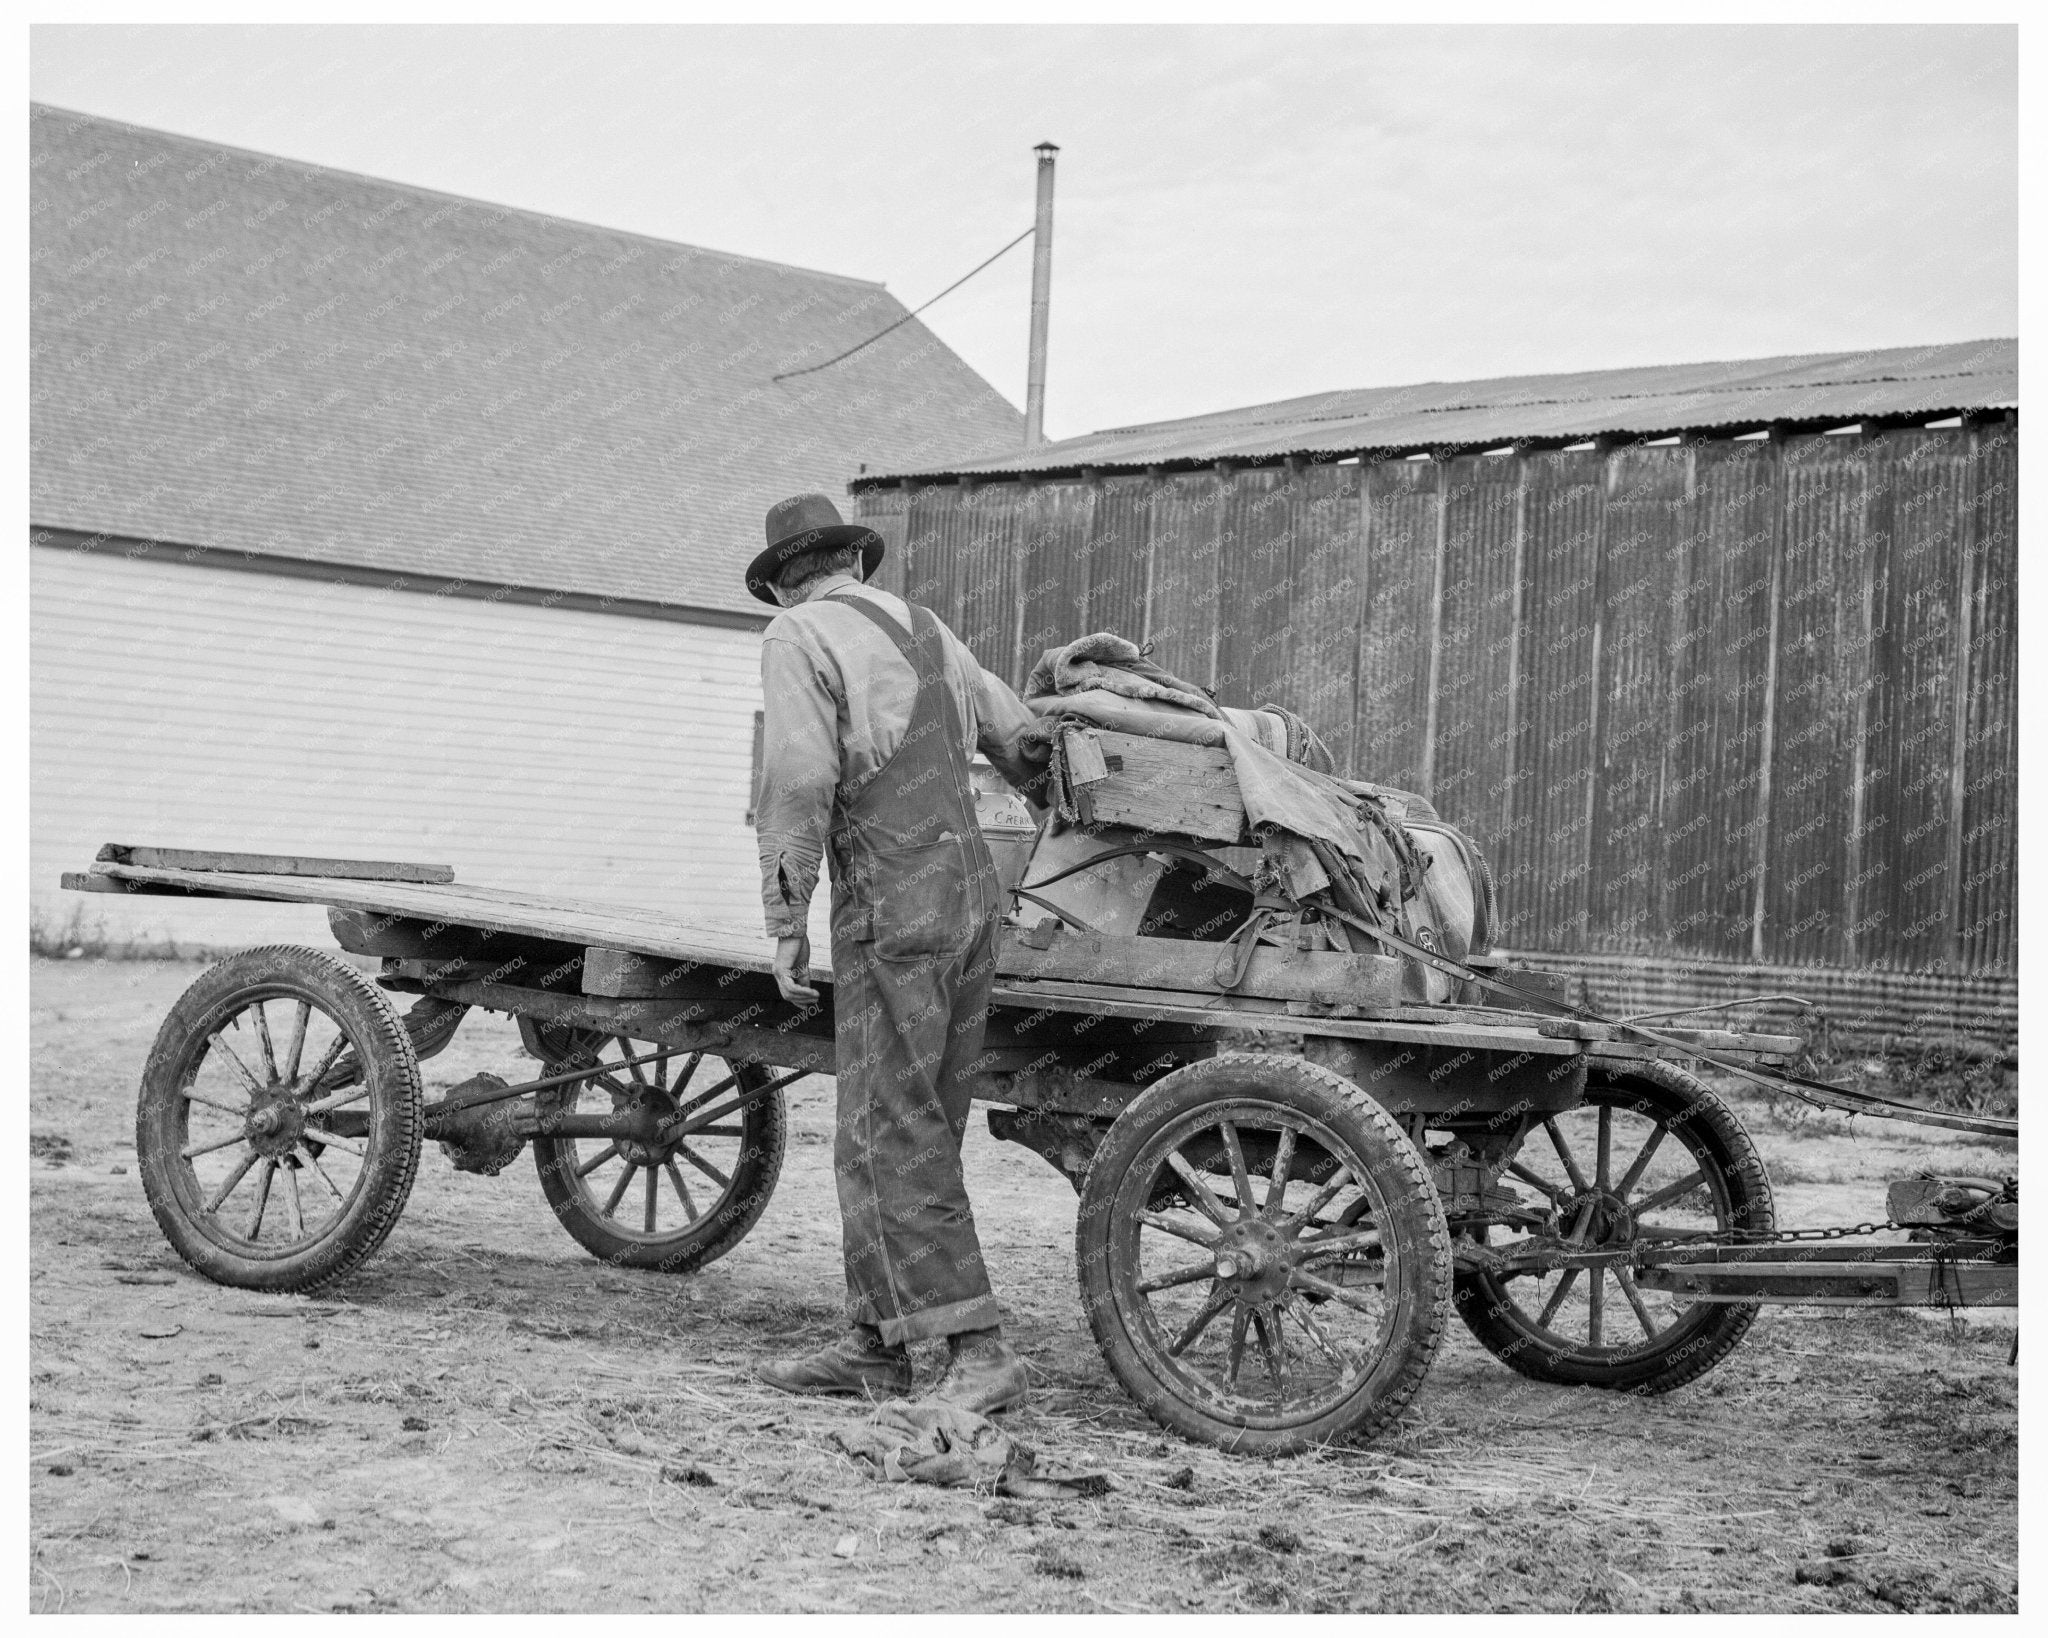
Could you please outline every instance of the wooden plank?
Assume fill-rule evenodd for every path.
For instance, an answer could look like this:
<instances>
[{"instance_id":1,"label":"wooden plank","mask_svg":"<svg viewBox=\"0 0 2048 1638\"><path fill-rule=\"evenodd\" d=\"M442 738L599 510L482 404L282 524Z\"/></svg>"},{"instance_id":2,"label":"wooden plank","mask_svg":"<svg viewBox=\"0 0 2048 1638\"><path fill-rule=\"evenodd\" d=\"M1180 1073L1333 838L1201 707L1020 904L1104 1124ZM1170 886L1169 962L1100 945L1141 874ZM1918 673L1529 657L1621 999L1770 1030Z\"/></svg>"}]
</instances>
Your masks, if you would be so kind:
<instances>
[{"instance_id":1,"label":"wooden plank","mask_svg":"<svg viewBox=\"0 0 2048 1638\"><path fill-rule=\"evenodd\" d=\"M1219 579L1222 481L1211 471L1181 474L1156 485L1150 509L1152 559L1144 638L1155 645L1153 659L1168 671L1203 686L1213 686L1221 594Z\"/></svg>"},{"instance_id":2,"label":"wooden plank","mask_svg":"<svg viewBox=\"0 0 2048 1638\"><path fill-rule=\"evenodd\" d=\"M727 929L681 926L670 916L636 907L593 901L563 901L480 887L222 872L194 872L105 864L93 874L138 887L264 901L324 904L332 908L455 923L581 945L602 945L675 960L715 961L740 970L765 973L772 969L772 945Z\"/></svg>"},{"instance_id":3,"label":"wooden plank","mask_svg":"<svg viewBox=\"0 0 2048 1638\"><path fill-rule=\"evenodd\" d=\"M165 887L152 887L145 884L124 882L109 875L85 872L63 872L60 877L60 888L67 891L108 894L133 893L167 895L181 890Z\"/></svg>"},{"instance_id":4,"label":"wooden plank","mask_svg":"<svg viewBox=\"0 0 2048 1638\"><path fill-rule=\"evenodd\" d=\"M1078 791L1080 787L1094 784L1109 778L1109 768L1097 733L1089 729L1071 728L1062 734L1062 750L1068 783Z\"/></svg>"},{"instance_id":5,"label":"wooden plank","mask_svg":"<svg viewBox=\"0 0 2048 1638\"><path fill-rule=\"evenodd\" d=\"M399 862L350 860L302 856L225 852L110 843L103 845L96 856L99 862L206 872L228 872L440 884L454 883L453 867Z\"/></svg>"},{"instance_id":6,"label":"wooden plank","mask_svg":"<svg viewBox=\"0 0 2048 1638\"><path fill-rule=\"evenodd\" d=\"M1021 664L1027 674L1045 650L1070 642L1090 629L1080 620L1087 587L1087 545L1096 497L1093 485L1035 484L1024 490L1013 537L1021 608L1020 636Z\"/></svg>"},{"instance_id":7,"label":"wooden plank","mask_svg":"<svg viewBox=\"0 0 2048 1638\"><path fill-rule=\"evenodd\" d=\"M1023 606L1018 591L1017 521L1021 508L1019 485L1011 483L981 485L958 496L962 529L956 603L952 608L936 610L968 646L985 669L1015 688L1023 686L1024 669L1037 655L1020 660L1018 650Z\"/></svg>"},{"instance_id":8,"label":"wooden plank","mask_svg":"<svg viewBox=\"0 0 2048 1638\"><path fill-rule=\"evenodd\" d=\"M1597 743L1589 748L1594 770L1588 943L1603 950L1654 950L1661 935L1663 844L1660 822L1666 744L1670 740L1668 679L1674 564L1680 562L1680 513L1686 487L1686 456L1680 448L1618 449L1609 457L1598 601L1602 624L1598 677Z\"/></svg>"},{"instance_id":9,"label":"wooden plank","mask_svg":"<svg viewBox=\"0 0 2048 1638\"><path fill-rule=\"evenodd\" d=\"M1439 456L1431 461L1436 476L1435 522L1425 634L1427 660L1424 702L1424 715L1417 790L1433 802L1436 796L1435 770L1438 752L1437 739L1440 711L1440 680L1448 516L1448 493L1451 462Z\"/></svg>"},{"instance_id":10,"label":"wooden plank","mask_svg":"<svg viewBox=\"0 0 2048 1638\"><path fill-rule=\"evenodd\" d=\"M1299 484L1281 467L1236 472L1223 482L1219 522L1219 611L1214 688L1221 704L1248 708L1273 697L1284 684L1291 633L1288 618L1292 608L1290 565L1291 505Z\"/></svg>"},{"instance_id":11,"label":"wooden plank","mask_svg":"<svg viewBox=\"0 0 2048 1638\"><path fill-rule=\"evenodd\" d=\"M1968 676L1956 629L1958 557L1965 549L1969 505L1963 457L1942 433L1905 430L1862 442L1883 500L1887 551L1881 588L1873 613L1863 871L1871 877L1859 922L1860 955L1866 965L1907 970L1939 970L1951 949L1948 881L1955 688Z\"/></svg>"},{"instance_id":12,"label":"wooden plank","mask_svg":"<svg viewBox=\"0 0 2048 1638\"><path fill-rule=\"evenodd\" d=\"M386 974L427 983L468 981L508 982L527 965L521 960L499 964L463 957L434 957L400 958L386 958L383 969Z\"/></svg>"},{"instance_id":13,"label":"wooden plank","mask_svg":"<svg viewBox=\"0 0 2048 1638\"><path fill-rule=\"evenodd\" d=\"M172 896L198 898L242 898L250 896L242 893L204 886L196 882L159 883L123 879L96 871L92 872L63 872L60 877L60 886L63 890L108 894L137 894L147 896Z\"/></svg>"},{"instance_id":14,"label":"wooden plank","mask_svg":"<svg viewBox=\"0 0 2048 1638\"><path fill-rule=\"evenodd\" d=\"M2016 432L2010 427L1984 427L1971 429L1973 519L1972 524L1969 629L1961 650L1968 668L1961 691L1969 702L1967 731L1962 748L1964 793L1959 918L1951 946L1959 970L1972 973L2011 972L2016 966L2016 918L2018 653Z\"/></svg>"},{"instance_id":15,"label":"wooden plank","mask_svg":"<svg viewBox=\"0 0 2048 1638\"><path fill-rule=\"evenodd\" d=\"M1867 692L1868 639L1860 606L1868 546L1864 525L1867 463L1851 438L1817 437L1791 440L1782 446L1783 542L1776 612L1777 675L1763 925L1765 960L1798 965L1846 964L1855 895L1851 849L1855 808L1853 788L1858 700Z\"/></svg>"},{"instance_id":16,"label":"wooden plank","mask_svg":"<svg viewBox=\"0 0 2048 1638\"><path fill-rule=\"evenodd\" d=\"M1133 936L1077 934L1069 930L1059 933L1048 948L1036 949L1006 938L998 949L998 975L1005 977L1115 983L1132 987L1219 993L1237 953L1232 946L1213 942ZM1303 1000L1370 1011L1398 1006L1404 965L1398 958L1264 947L1255 948L1243 982L1230 990L1231 996Z\"/></svg>"},{"instance_id":17,"label":"wooden plank","mask_svg":"<svg viewBox=\"0 0 2048 1638\"><path fill-rule=\"evenodd\" d=\"M675 960L648 957L631 951L593 946L584 951L583 992L596 996L620 998L715 999L740 994L751 995L764 986L760 975L738 973L727 963L695 959ZM811 974L830 981L830 968L813 961ZM769 993L776 993L768 979Z\"/></svg>"},{"instance_id":18,"label":"wooden plank","mask_svg":"<svg viewBox=\"0 0 2048 1638\"><path fill-rule=\"evenodd\" d=\"M959 546L958 487L934 485L912 492L907 510L903 558L904 581L900 594L906 601L933 609L945 624L957 625L957 575L962 566Z\"/></svg>"},{"instance_id":19,"label":"wooden plank","mask_svg":"<svg viewBox=\"0 0 2048 1638\"><path fill-rule=\"evenodd\" d=\"M1706 1263L1638 1269L1635 1277L1641 1286L1673 1292L1695 1301L1765 1301L1822 1306L2018 1306L2018 1266L1960 1260L1942 1263L1914 1258L1892 1260L1832 1259Z\"/></svg>"},{"instance_id":20,"label":"wooden plank","mask_svg":"<svg viewBox=\"0 0 2048 1638\"><path fill-rule=\"evenodd\" d=\"M1534 950L1583 949L1590 910L1587 853L1597 725L1595 658L1607 459L1594 453L1532 457L1523 511L1525 531L1522 644L1517 681L1517 719L1502 728L1514 732L1515 803L1496 868L1503 923L1495 938Z\"/></svg>"},{"instance_id":21,"label":"wooden plank","mask_svg":"<svg viewBox=\"0 0 2048 1638\"><path fill-rule=\"evenodd\" d=\"M472 929L434 925L409 918L330 908L328 916L330 930L340 948L352 953L382 957L427 957L445 953L435 946L459 941L462 936L477 937Z\"/></svg>"},{"instance_id":22,"label":"wooden plank","mask_svg":"<svg viewBox=\"0 0 2048 1638\"><path fill-rule=\"evenodd\" d=\"M1590 1043L1620 1042L1626 1045L1655 1046L1637 1041L1623 1024L1538 1015L1507 1008L1468 1005L1458 1006L1421 1005L1412 1003L1401 1008L1398 1017L1420 1023L1464 1023L1534 1028L1544 1036ZM1777 1056L1796 1054L1806 1045L1800 1036L1669 1025L1660 1021L1649 1025L1659 1034L1701 1050L1759 1053Z\"/></svg>"},{"instance_id":23,"label":"wooden plank","mask_svg":"<svg viewBox=\"0 0 2048 1638\"><path fill-rule=\"evenodd\" d=\"M701 1022L700 1004L574 996L477 981L449 981L429 985L431 994L486 1009L601 1030L630 1039L710 1052L728 1059L832 1073L835 1064L832 1038L794 1029Z\"/></svg>"},{"instance_id":24,"label":"wooden plank","mask_svg":"<svg viewBox=\"0 0 2048 1638\"><path fill-rule=\"evenodd\" d=\"M1766 813L1763 756L1775 685L1773 594L1781 512L1779 461L1771 444L1716 443L1693 448L1694 482L1679 517L1693 550L1682 597L1685 616L1672 645L1687 652L1673 674L1673 775L1663 822L1667 836L1689 836L1690 862L1670 869L1672 947L1719 959L1756 960L1760 813Z\"/></svg>"},{"instance_id":25,"label":"wooden plank","mask_svg":"<svg viewBox=\"0 0 2048 1638\"><path fill-rule=\"evenodd\" d=\"M550 973L554 975L543 987L559 988L580 973L581 947L556 940L493 931L446 920L429 922L407 917L329 909L328 925L338 945L351 953L390 958L470 959L493 966L520 960L528 973Z\"/></svg>"},{"instance_id":26,"label":"wooden plank","mask_svg":"<svg viewBox=\"0 0 2048 1638\"><path fill-rule=\"evenodd\" d=\"M1429 796L1439 813L1484 839L1497 833L1514 737L1505 727L1515 719L1508 698L1520 590L1516 581L1515 533L1520 515L1520 461L1477 455L1447 462L1443 518L1444 557L1436 632L1436 708Z\"/></svg>"},{"instance_id":27,"label":"wooden plank","mask_svg":"<svg viewBox=\"0 0 2048 1638\"><path fill-rule=\"evenodd\" d=\"M1087 537L1082 631L1109 631L1143 643L1150 540L1149 497L1154 485L1145 478L1121 477L1095 480L1096 497Z\"/></svg>"},{"instance_id":28,"label":"wooden plank","mask_svg":"<svg viewBox=\"0 0 2048 1638\"><path fill-rule=\"evenodd\" d=\"M900 486L866 489L853 499L857 520L881 535L885 543L885 553L873 583L899 596L903 595L907 554L905 541L908 525L909 494Z\"/></svg>"},{"instance_id":29,"label":"wooden plank","mask_svg":"<svg viewBox=\"0 0 2048 1638\"><path fill-rule=\"evenodd\" d=\"M1110 1118L1117 1116L1143 1089L1135 1085L1082 1076L1061 1067L1016 1073L988 1071L979 1075L975 1098L979 1101L1015 1107Z\"/></svg>"},{"instance_id":30,"label":"wooden plank","mask_svg":"<svg viewBox=\"0 0 2048 1638\"><path fill-rule=\"evenodd\" d=\"M1796 1055L1805 1048L1803 1037L1778 1034L1708 1029L1672 1028L1660 1022L1654 1022L1646 1026L1669 1038L1706 1051L1759 1053L1774 1056ZM1616 1034L1615 1039L1627 1039L1626 1034Z\"/></svg>"},{"instance_id":31,"label":"wooden plank","mask_svg":"<svg viewBox=\"0 0 2048 1638\"><path fill-rule=\"evenodd\" d=\"M1293 512L1294 537L1285 609L1292 631L1287 673L1270 697L1301 714L1329 746L1339 772L1349 772L1355 760L1354 725L1358 687L1358 640L1364 617L1363 526L1359 465L1311 465L1295 482L1302 495Z\"/></svg>"},{"instance_id":32,"label":"wooden plank","mask_svg":"<svg viewBox=\"0 0 2048 1638\"><path fill-rule=\"evenodd\" d=\"M1427 716L1431 598L1434 587L1437 500L1434 462L1382 461L1362 468L1364 527L1362 577L1365 589L1358 650L1353 772L1361 778L1415 791L1421 778L1423 731Z\"/></svg>"},{"instance_id":33,"label":"wooden plank","mask_svg":"<svg viewBox=\"0 0 2048 1638\"><path fill-rule=\"evenodd\" d=\"M1108 771L1102 779L1073 788L1084 820L1167 835L1177 835L1235 844L1246 840L1245 813L1230 755L1226 749L1099 730L1068 730L1069 737L1084 733L1094 738Z\"/></svg>"},{"instance_id":34,"label":"wooden plank","mask_svg":"<svg viewBox=\"0 0 2048 1638\"><path fill-rule=\"evenodd\" d=\"M990 1004L1032 1010L1061 1010L1115 1017L1177 1021L1229 1028L1254 1028L1292 1034L1370 1040L1394 1040L1429 1045L1568 1056L1582 1050L1584 1044L1543 1037L1532 1029L1418 1024L1404 1020L1371 1020L1291 1012L1293 1003L1208 996L1195 992L1141 989L1127 986L1048 980L999 980ZM1602 1042L1620 1057L1660 1057L1658 1048Z\"/></svg>"}]
</instances>

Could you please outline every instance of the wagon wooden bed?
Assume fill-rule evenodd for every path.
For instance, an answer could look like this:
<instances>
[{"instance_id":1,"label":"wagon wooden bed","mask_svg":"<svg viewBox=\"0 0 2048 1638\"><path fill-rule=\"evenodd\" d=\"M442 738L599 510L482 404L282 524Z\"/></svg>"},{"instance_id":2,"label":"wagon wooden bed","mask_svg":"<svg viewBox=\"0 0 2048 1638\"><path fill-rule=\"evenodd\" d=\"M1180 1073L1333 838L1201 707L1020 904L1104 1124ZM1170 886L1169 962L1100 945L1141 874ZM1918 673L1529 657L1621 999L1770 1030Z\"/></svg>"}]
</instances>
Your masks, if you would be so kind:
<instances>
[{"instance_id":1,"label":"wagon wooden bed","mask_svg":"<svg viewBox=\"0 0 2048 1638\"><path fill-rule=\"evenodd\" d=\"M1937 1247L1793 1242L1775 1233L1769 1180L1737 1118L1679 1059L1778 1064L1801 1047L1795 1036L1590 1021L1565 1004L1561 981L1472 954L1451 1002L1422 1005L1388 982L1385 959L1262 945L1232 974L1218 969L1216 944L1045 927L1006 935L980 1070L990 1129L1043 1155L1078 1190L1077 1267L1089 1320L1112 1371L1160 1423L1228 1449L1276 1451L1376 1431L1420 1386L1451 1312L1512 1368L1546 1381L1659 1393L1699 1377L1734 1349L1763 1299L1831 1303L2011 1301L2017 1271L1997 1184L1916 1197ZM198 978L166 1019L145 1071L137 1115L140 1173L162 1231L195 1268L228 1284L292 1292L345 1277L377 1248L403 1209L424 1139L440 1141L459 1169L496 1174L531 1145L545 1195L567 1231L601 1259L685 1274L732 1249L765 1210L784 1156L783 1087L833 1068L831 973L814 969L821 1004L794 1009L772 983L768 943L637 909L465 886L440 867L111 846L65 885L79 890L322 904L341 952L278 946L231 955ZM429 1102L419 1072L473 1007L512 1015L541 1072L516 1084L483 1074ZM1489 973L1555 1005L1488 1006Z\"/></svg>"}]
</instances>

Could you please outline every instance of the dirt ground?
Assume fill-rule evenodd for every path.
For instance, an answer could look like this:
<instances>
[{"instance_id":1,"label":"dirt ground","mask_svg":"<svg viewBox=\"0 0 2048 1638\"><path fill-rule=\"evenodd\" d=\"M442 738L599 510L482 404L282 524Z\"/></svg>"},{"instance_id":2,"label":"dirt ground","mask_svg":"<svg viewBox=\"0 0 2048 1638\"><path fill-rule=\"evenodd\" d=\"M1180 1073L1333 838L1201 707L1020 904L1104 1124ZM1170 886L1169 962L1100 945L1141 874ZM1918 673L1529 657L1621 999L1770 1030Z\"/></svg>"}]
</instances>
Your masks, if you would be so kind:
<instances>
[{"instance_id":1,"label":"dirt ground","mask_svg":"<svg viewBox=\"0 0 2048 1638\"><path fill-rule=\"evenodd\" d=\"M1430 1380L1398 1430L1372 1446L1271 1461L1230 1458L1162 1434L1124 1396L1095 1351L1075 1292L1071 1188L1038 1157L970 1126L966 1171L1010 1332L1034 1363L1037 1393L1012 1430L1053 1458L1114 1469L1122 1488L1102 1500L1034 1505L863 1479L827 1438L856 1412L769 1394L748 1373L762 1355L828 1337L838 1325L838 1232L829 1168L830 1082L792 1089L792 1142L778 1195L749 1239L692 1278L614 1271L595 1264L557 1226L524 1159L495 1180L458 1174L430 1144L405 1219L360 1277L315 1299L257 1297L200 1280L164 1245L143 1199L132 1151L134 1087L158 1022L198 965L87 960L34 963L31 1110L31 1609L58 1610L1972 1610L2016 1610L2017 1413L2009 1318L1767 1309L1733 1358L1696 1385L1651 1401L1547 1387L1512 1374L1453 1323ZM1919 1170L2011 1171L2011 1149L1909 1127L1788 1116L1737 1097L1769 1161L1785 1223L1882 1219L1885 1179ZM526 1062L506 1021L473 1017L427 1075L443 1087L486 1067L516 1079Z\"/></svg>"}]
</instances>

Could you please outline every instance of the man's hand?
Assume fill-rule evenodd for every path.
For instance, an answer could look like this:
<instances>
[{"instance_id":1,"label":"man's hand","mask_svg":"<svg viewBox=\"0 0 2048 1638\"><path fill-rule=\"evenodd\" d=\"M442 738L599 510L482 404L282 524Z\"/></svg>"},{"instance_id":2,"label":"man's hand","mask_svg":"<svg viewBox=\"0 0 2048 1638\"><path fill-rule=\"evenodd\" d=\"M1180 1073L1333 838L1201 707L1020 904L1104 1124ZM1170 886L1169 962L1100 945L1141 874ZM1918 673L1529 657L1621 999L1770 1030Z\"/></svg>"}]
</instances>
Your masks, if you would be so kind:
<instances>
[{"instance_id":1,"label":"man's hand","mask_svg":"<svg viewBox=\"0 0 2048 1638\"><path fill-rule=\"evenodd\" d=\"M808 983L808 970L810 962L810 941L807 933L778 938L773 966L774 977L783 998L793 1005L814 1005L819 999L818 991Z\"/></svg>"}]
</instances>

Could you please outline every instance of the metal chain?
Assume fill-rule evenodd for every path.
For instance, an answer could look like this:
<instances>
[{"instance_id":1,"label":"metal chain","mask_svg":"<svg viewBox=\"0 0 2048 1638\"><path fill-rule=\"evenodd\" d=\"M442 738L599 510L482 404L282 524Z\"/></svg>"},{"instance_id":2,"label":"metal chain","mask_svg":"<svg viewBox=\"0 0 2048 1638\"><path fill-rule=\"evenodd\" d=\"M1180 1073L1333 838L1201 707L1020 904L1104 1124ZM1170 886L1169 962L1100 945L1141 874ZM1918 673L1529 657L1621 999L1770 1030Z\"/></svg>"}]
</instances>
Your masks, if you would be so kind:
<instances>
[{"instance_id":1,"label":"metal chain","mask_svg":"<svg viewBox=\"0 0 2048 1638\"><path fill-rule=\"evenodd\" d=\"M1757 1246L1788 1242L1817 1242L1909 1230L1910 1226L1889 1220L1883 1223L1863 1223L1855 1225L1767 1231L1729 1230L1722 1234L1672 1241L1657 1241L1653 1230L1639 1243L1690 1248L1723 1245ZM1578 1245L1577 1241L1559 1240L1561 1246ZM1461 1225L1470 1220L1460 1218Z\"/></svg>"},{"instance_id":2,"label":"metal chain","mask_svg":"<svg viewBox=\"0 0 2048 1638\"><path fill-rule=\"evenodd\" d=\"M1768 1231L1730 1230L1728 1236L1744 1244L1767 1244L1783 1241L1826 1241L1906 1229L1907 1225L1888 1220L1883 1223L1863 1223L1855 1225L1801 1229L1784 1229ZM1708 1241L1687 1243L1712 1243L1711 1237Z\"/></svg>"}]
</instances>

